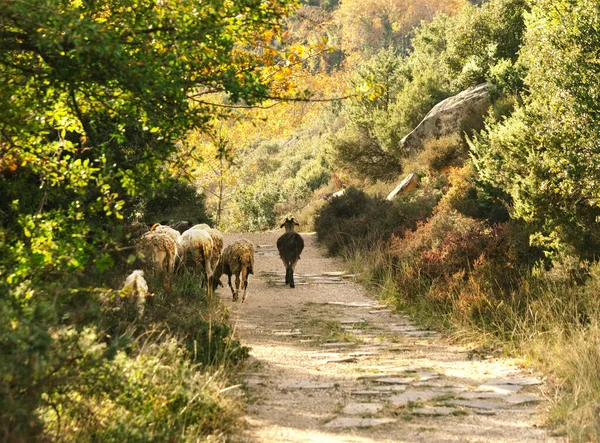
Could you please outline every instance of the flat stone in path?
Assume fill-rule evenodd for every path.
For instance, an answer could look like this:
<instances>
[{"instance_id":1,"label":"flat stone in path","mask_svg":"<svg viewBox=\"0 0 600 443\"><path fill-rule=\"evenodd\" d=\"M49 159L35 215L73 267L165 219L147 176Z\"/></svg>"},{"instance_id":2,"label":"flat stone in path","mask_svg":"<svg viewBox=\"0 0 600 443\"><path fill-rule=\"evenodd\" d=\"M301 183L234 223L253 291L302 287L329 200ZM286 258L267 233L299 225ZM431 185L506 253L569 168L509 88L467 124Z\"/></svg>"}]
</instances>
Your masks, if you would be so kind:
<instances>
[{"instance_id":1,"label":"flat stone in path","mask_svg":"<svg viewBox=\"0 0 600 443\"><path fill-rule=\"evenodd\" d=\"M468 400L479 399L506 399L508 396L508 394L499 393L495 392L465 392L458 395L462 399Z\"/></svg>"},{"instance_id":2,"label":"flat stone in path","mask_svg":"<svg viewBox=\"0 0 600 443\"><path fill-rule=\"evenodd\" d=\"M523 386L506 384L500 385L481 385L475 390L480 391L486 391L498 393L503 394L510 394L519 392Z\"/></svg>"},{"instance_id":3,"label":"flat stone in path","mask_svg":"<svg viewBox=\"0 0 600 443\"><path fill-rule=\"evenodd\" d=\"M394 332L404 333L418 331L422 330L417 326L411 325L410 325L392 325L388 327L388 329Z\"/></svg>"},{"instance_id":4,"label":"flat stone in path","mask_svg":"<svg viewBox=\"0 0 600 443\"><path fill-rule=\"evenodd\" d=\"M415 378L411 377L395 378L397 377L392 377L388 378L378 378L373 380L378 383L389 384L398 385L409 384L414 381L415 381Z\"/></svg>"},{"instance_id":5,"label":"flat stone in path","mask_svg":"<svg viewBox=\"0 0 600 443\"><path fill-rule=\"evenodd\" d=\"M347 307L367 307L376 308L377 306L376 304L367 302L346 302L328 301L330 302L325 302L321 304L334 305L335 305Z\"/></svg>"},{"instance_id":6,"label":"flat stone in path","mask_svg":"<svg viewBox=\"0 0 600 443\"><path fill-rule=\"evenodd\" d=\"M526 386L539 385L543 383L540 379L533 377L526 377L528 378L523 378L501 379L491 380L484 383L483 386L494 385L513 385Z\"/></svg>"},{"instance_id":7,"label":"flat stone in path","mask_svg":"<svg viewBox=\"0 0 600 443\"><path fill-rule=\"evenodd\" d=\"M542 401L542 398L532 394L519 394L510 396L505 399L506 402L515 405L531 403L537 403Z\"/></svg>"},{"instance_id":8,"label":"flat stone in path","mask_svg":"<svg viewBox=\"0 0 600 443\"><path fill-rule=\"evenodd\" d=\"M351 390L350 395L361 396L377 396L386 395L391 393L391 391L387 392L386 391L370 390L360 390L358 391L352 391Z\"/></svg>"},{"instance_id":9,"label":"flat stone in path","mask_svg":"<svg viewBox=\"0 0 600 443\"><path fill-rule=\"evenodd\" d=\"M412 409L411 413L418 415L446 416L457 412L458 410L457 408L447 407L434 407L416 408Z\"/></svg>"},{"instance_id":10,"label":"flat stone in path","mask_svg":"<svg viewBox=\"0 0 600 443\"><path fill-rule=\"evenodd\" d=\"M449 404L471 408L477 409L488 410L492 410L505 408L507 406L505 403L485 401L486 400L453 400L448 402Z\"/></svg>"},{"instance_id":11,"label":"flat stone in path","mask_svg":"<svg viewBox=\"0 0 600 443\"><path fill-rule=\"evenodd\" d=\"M409 391L401 394L395 395L389 398L389 400L393 405L398 406L406 406L410 402L426 401L438 397L443 394L438 392L428 391Z\"/></svg>"},{"instance_id":12,"label":"flat stone in path","mask_svg":"<svg viewBox=\"0 0 600 443\"><path fill-rule=\"evenodd\" d=\"M393 377L400 376L396 374L394 375L388 375L380 373L376 374L372 374L362 375L357 377L357 380L373 380L386 377Z\"/></svg>"},{"instance_id":13,"label":"flat stone in path","mask_svg":"<svg viewBox=\"0 0 600 443\"><path fill-rule=\"evenodd\" d=\"M343 281L340 279L311 279L310 282L314 284L330 284L343 285L348 284L347 282Z\"/></svg>"},{"instance_id":14,"label":"flat stone in path","mask_svg":"<svg viewBox=\"0 0 600 443\"><path fill-rule=\"evenodd\" d=\"M348 363L355 362L358 360L354 357L341 357L343 358L338 358L327 360L326 359L325 363Z\"/></svg>"},{"instance_id":15,"label":"flat stone in path","mask_svg":"<svg viewBox=\"0 0 600 443\"><path fill-rule=\"evenodd\" d=\"M308 356L309 358L318 359L334 359L339 358L342 356L338 353L316 353L314 354L309 354Z\"/></svg>"},{"instance_id":16,"label":"flat stone in path","mask_svg":"<svg viewBox=\"0 0 600 443\"><path fill-rule=\"evenodd\" d=\"M325 428L335 429L350 428L363 428L377 426L392 423L398 420L393 419L385 418L364 418L342 417L338 417L324 425Z\"/></svg>"},{"instance_id":17,"label":"flat stone in path","mask_svg":"<svg viewBox=\"0 0 600 443\"><path fill-rule=\"evenodd\" d=\"M341 410L341 414L353 415L376 414L383 410L384 406L382 403L350 403Z\"/></svg>"},{"instance_id":18,"label":"flat stone in path","mask_svg":"<svg viewBox=\"0 0 600 443\"><path fill-rule=\"evenodd\" d=\"M485 410L481 409L479 410L474 410L475 414L485 416L492 416L496 415L496 412L492 410Z\"/></svg>"},{"instance_id":19,"label":"flat stone in path","mask_svg":"<svg viewBox=\"0 0 600 443\"><path fill-rule=\"evenodd\" d=\"M394 372L395 373L404 373L411 372L413 373L419 371L421 368L413 366L366 366L362 369L372 371L376 371L388 373ZM389 363L398 363L394 360L390 360ZM358 350L363 349L362 347Z\"/></svg>"},{"instance_id":20,"label":"flat stone in path","mask_svg":"<svg viewBox=\"0 0 600 443\"><path fill-rule=\"evenodd\" d=\"M319 346L322 347L344 347L351 346L355 345L355 343L345 342L333 342L331 343L324 343Z\"/></svg>"},{"instance_id":21,"label":"flat stone in path","mask_svg":"<svg viewBox=\"0 0 600 443\"><path fill-rule=\"evenodd\" d=\"M408 385L387 385L383 386L375 386L371 389L378 391L383 392L403 392L407 390Z\"/></svg>"},{"instance_id":22,"label":"flat stone in path","mask_svg":"<svg viewBox=\"0 0 600 443\"><path fill-rule=\"evenodd\" d=\"M431 372L418 372L414 375L418 377L418 381L424 382L440 378L440 374ZM412 375L414 374L409 374Z\"/></svg>"},{"instance_id":23,"label":"flat stone in path","mask_svg":"<svg viewBox=\"0 0 600 443\"><path fill-rule=\"evenodd\" d=\"M420 380L414 383L413 386L435 387L438 388L451 388L456 390L456 392L463 392L467 390L467 388L460 386L456 386L452 385L449 381L442 378L439 375L438 377L426 378L422 381Z\"/></svg>"},{"instance_id":24,"label":"flat stone in path","mask_svg":"<svg viewBox=\"0 0 600 443\"><path fill-rule=\"evenodd\" d=\"M283 384L278 387L283 390L308 389L330 389L336 386L334 383L324 382L319 382L307 380L298 380L294 381L291 381Z\"/></svg>"}]
</instances>

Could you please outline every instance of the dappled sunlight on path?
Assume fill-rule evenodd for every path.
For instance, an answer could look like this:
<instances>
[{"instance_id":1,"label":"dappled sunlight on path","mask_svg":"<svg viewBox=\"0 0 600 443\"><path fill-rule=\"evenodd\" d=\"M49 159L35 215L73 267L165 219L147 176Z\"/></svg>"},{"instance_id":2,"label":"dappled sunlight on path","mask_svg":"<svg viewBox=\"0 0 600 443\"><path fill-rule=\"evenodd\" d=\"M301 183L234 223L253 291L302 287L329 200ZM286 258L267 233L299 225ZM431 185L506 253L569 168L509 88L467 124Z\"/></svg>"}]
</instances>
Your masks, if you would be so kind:
<instances>
[{"instance_id":1,"label":"dappled sunlight on path","mask_svg":"<svg viewBox=\"0 0 600 443\"><path fill-rule=\"evenodd\" d=\"M448 345L436 331L424 331L405 316L394 313L366 295L363 288L344 273L344 264L339 260L325 257L316 246L314 235L304 234L306 248L297 267L297 288L291 289L283 284L283 267L273 247L279 234L227 235L226 244L242 236L258 245L254 275L250 277L247 304L232 303L229 292L221 289L218 294L229 308L237 335L251 350L252 360L242 375L248 398L246 432L235 437L236 441L289 442L386 442L414 441L433 442L480 441L559 441L549 435L543 424L543 413L547 405L541 380L521 367L516 360L492 358L472 359L467 348Z\"/></svg>"}]
</instances>

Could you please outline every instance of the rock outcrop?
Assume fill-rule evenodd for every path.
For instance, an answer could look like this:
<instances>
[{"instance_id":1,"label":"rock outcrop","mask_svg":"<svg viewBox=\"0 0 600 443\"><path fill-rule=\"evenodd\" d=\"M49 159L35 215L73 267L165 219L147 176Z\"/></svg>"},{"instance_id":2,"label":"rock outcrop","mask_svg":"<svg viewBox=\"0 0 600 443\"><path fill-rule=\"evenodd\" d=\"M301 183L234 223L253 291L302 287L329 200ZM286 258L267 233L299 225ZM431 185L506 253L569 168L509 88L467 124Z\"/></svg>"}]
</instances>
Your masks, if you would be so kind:
<instances>
[{"instance_id":1,"label":"rock outcrop","mask_svg":"<svg viewBox=\"0 0 600 443\"><path fill-rule=\"evenodd\" d=\"M402 139L400 143L401 149L407 152L422 149L424 140L454 134L462 134L462 132L474 129L482 125L484 117L491 103L489 96L490 84L484 83L468 89L452 97L447 98L434 106L416 128Z\"/></svg>"},{"instance_id":2,"label":"rock outcrop","mask_svg":"<svg viewBox=\"0 0 600 443\"><path fill-rule=\"evenodd\" d=\"M344 195L346 190L345 189L341 189L333 193L328 193L323 195L322 199L326 201L328 201L332 199L333 198L340 197Z\"/></svg>"},{"instance_id":3,"label":"rock outcrop","mask_svg":"<svg viewBox=\"0 0 600 443\"><path fill-rule=\"evenodd\" d=\"M403 181L388 195L386 199L392 201L398 194L405 194L411 191L417 187L419 182L419 178L417 174L413 173L409 173Z\"/></svg>"}]
</instances>

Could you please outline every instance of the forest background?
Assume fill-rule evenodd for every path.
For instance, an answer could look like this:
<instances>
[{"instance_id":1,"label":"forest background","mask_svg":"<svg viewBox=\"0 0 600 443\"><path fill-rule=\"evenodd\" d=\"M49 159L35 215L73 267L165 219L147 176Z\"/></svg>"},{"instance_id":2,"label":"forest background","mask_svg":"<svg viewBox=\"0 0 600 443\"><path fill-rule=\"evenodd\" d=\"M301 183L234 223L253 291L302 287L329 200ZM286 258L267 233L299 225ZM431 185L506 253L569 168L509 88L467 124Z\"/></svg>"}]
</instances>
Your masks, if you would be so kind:
<instances>
[{"instance_id":1,"label":"forest background","mask_svg":"<svg viewBox=\"0 0 600 443\"><path fill-rule=\"evenodd\" d=\"M314 229L331 254L343 254L374 293L432 326L449 328L456 338L480 345L483 352L505 352L524 356L547 373L556 390L549 419L557 431L579 440L597 440L600 434L599 268L600 150L600 6L593 0L491 0L482 2L419 0L232 1L186 2L36 1L36 7L6 0L0 1L0 222L0 339L1 363L0 433L7 438L98 439L189 439L199 435L224 437L237 426L240 402L220 393L230 380L227 368L243 359L248 351L232 340L225 315L214 308L190 276L178 280L169 299L158 287L141 318L139 301L117 289L136 258L126 247L126 228L131 221L185 220L214 223L224 231L256 231L274 228L282 215L295 214L305 230ZM487 81L492 105L485 119L452 136L424 140L421 150L402 150L401 141L439 101ZM418 188L389 202L384 196L411 171L421 177Z\"/></svg>"}]
</instances>

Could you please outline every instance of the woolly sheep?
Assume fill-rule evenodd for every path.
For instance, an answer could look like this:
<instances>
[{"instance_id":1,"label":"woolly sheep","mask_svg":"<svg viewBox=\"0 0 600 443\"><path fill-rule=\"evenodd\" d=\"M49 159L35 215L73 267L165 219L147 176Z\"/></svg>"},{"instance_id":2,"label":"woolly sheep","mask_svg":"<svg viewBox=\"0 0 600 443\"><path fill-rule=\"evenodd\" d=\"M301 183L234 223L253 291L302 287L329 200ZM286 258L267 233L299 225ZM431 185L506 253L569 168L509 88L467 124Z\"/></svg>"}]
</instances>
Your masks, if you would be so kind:
<instances>
[{"instance_id":1,"label":"woolly sheep","mask_svg":"<svg viewBox=\"0 0 600 443\"><path fill-rule=\"evenodd\" d=\"M235 241L232 245L228 246L223 252L222 258L219 265L215 283L215 287L222 274L228 275L228 283L233 295L233 301L237 301L239 297L240 283L243 289L242 303L246 302L246 292L248 284L248 275L253 274L254 264L254 246L249 240L243 239ZM232 285L231 278L235 274L235 291Z\"/></svg>"},{"instance_id":2,"label":"woolly sheep","mask_svg":"<svg viewBox=\"0 0 600 443\"><path fill-rule=\"evenodd\" d=\"M167 220L163 220L158 223L162 225L168 226L176 230L180 233L182 233L192 227L192 223L188 221Z\"/></svg>"},{"instance_id":3,"label":"woolly sheep","mask_svg":"<svg viewBox=\"0 0 600 443\"><path fill-rule=\"evenodd\" d=\"M286 231L277 241L277 247L282 261L286 270L285 283L290 285L291 289L295 287L293 274L301 253L304 247L304 241L300 234L294 231L294 226L299 226L298 222L293 218L287 218L280 227L285 227Z\"/></svg>"},{"instance_id":4,"label":"woolly sheep","mask_svg":"<svg viewBox=\"0 0 600 443\"><path fill-rule=\"evenodd\" d=\"M147 283L144 277L144 270L135 270L127 277L120 291L120 298L134 301L138 317L142 317L144 312L145 303L146 299L150 294Z\"/></svg>"},{"instance_id":5,"label":"woolly sheep","mask_svg":"<svg viewBox=\"0 0 600 443\"><path fill-rule=\"evenodd\" d=\"M198 229L207 231L209 233L219 252L219 259L223 250L224 238L222 233L218 229L212 228L206 224L198 224L189 229Z\"/></svg>"},{"instance_id":6,"label":"woolly sheep","mask_svg":"<svg viewBox=\"0 0 600 443\"><path fill-rule=\"evenodd\" d=\"M169 275L173 273L174 269L176 253L176 243L168 233L160 231L149 231L142 236L137 243L136 248L146 266L152 269L156 273L164 275Z\"/></svg>"},{"instance_id":7,"label":"woolly sheep","mask_svg":"<svg viewBox=\"0 0 600 443\"><path fill-rule=\"evenodd\" d=\"M172 238L174 242L177 242L181 234L176 230L168 226L157 223L156 223L151 227L150 231L161 232L163 232L168 235Z\"/></svg>"},{"instance_id":8,"label":"woolly sheep","mask_svg":"<svg viewBox=\"0 0 600 443\"><path fill-rule=\"evenodd\" d=\"M206 229L201 225L197 225L182 233L178 240L178 250L182 261L186 266L197 267L202 267L205 275L208 291L212 293L213 287L213 277L221 256L223 244L223 236L218 230L210 228Z\"/></svg>"}]
</instances>

